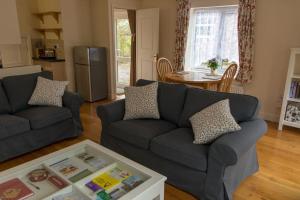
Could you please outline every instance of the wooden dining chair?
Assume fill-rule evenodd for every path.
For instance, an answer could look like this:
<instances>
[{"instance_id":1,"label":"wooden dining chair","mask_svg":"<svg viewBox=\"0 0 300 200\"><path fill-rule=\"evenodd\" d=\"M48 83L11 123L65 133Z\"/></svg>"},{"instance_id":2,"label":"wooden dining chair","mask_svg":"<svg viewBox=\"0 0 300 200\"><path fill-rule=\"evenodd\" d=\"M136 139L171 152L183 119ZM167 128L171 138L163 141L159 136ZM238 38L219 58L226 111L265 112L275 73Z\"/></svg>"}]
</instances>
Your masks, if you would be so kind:
<instances>
[{"instance_id":1,"label":"wooden dining chair","mask_svg":"<svg viewBox=\"0 0 300 200\"><path fill-rule=\"evenodd\" d=\"M165 75L168 73L170 73L174 71L173 67L170 61L166 58L162 58L164 57L160 58L159 58L156 65L158 77L159 82L160 81L165 81Z\"/></svg>"},{"instance_id":2,"label":"wooden dining chair","mask_svg":"<svg viewBox=\"0 0 300 200\"><path fill-rule=\"evenodd\" d=\"M222 92L229 92L231 87L231 85L234 79L238 69L238 65L236 64L231 64L226 70L221 79L219 85L218 83L217 91Z\"/></svg>"}]
</instances>

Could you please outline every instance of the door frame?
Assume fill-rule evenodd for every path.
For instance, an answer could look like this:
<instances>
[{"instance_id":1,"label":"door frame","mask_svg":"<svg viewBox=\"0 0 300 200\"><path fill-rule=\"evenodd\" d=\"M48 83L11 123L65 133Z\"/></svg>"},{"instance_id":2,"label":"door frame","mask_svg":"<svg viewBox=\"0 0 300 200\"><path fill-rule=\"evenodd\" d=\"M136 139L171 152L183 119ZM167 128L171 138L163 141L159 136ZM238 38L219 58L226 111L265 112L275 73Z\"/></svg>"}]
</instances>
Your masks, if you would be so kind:
<instances>
[{"instance_id":1,"label":"door frame","mask_svg":"<svg viewBox=\"0 0 300 200\"><path fill-rule=\"evenodd\" d=\"M117 66L116 67L115 65L116 71L116 87L119 88L123 88L123 89L128 85L118 83L118 72L119 74L118 70ZM117 29L116 31L117 24L115 20L115 13L113 13L114 15L114 24L115 32L116 30L114 37L116 43L117 40ZM123 10L127 12L127 9L114 9L113 12L115 12L117 10ZM115 62L116 66L118 62L118 57L116 57L115 58ZM115 53L115 56L116 56L117 52L115 51L114 55ZM131 56L130 58L130 64L131 62ZM124 19L122 18L116 18L119 19ZM129 80L130 82L130 78L129 76ZM115 48L117 47L115 46L114 46ZM130 73L131 75L131 72Z\"/></svg>"},{"instance_id":2,"label":"door frame","mask_svg":"<svg viewBox=\"0 0 300 200\"><path fill-rule=\"evenodd\" d=\"M117 85L116 70L117 72L116 65L116 53L115 55L116 49L115 47L116 43L116 32L114 22L114 9L121 9L132 10L136 10L140 9L140 5L138 4L134 5L126 4L126 2L125 1L122 5L114 3L113 4L110 0L108 6L109 14L108 12L109 20L109 33L110 53L110 89L111 93L110 95L110 99L115 99L117 95L117 90L116 92Z\"/></svg>"}]
</instances>

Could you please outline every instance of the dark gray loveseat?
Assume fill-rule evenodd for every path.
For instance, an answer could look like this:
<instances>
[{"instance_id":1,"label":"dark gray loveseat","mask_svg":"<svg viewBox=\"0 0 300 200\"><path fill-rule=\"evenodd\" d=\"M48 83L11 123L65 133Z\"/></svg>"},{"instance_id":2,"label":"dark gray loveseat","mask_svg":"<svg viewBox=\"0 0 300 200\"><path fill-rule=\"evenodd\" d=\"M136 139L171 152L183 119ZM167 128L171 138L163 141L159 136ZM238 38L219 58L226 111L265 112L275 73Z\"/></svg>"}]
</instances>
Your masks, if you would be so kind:
<instances>
[{"instance_id":1,"label":"dark gray loveseat","mask_svg":"<svg viewBox=\"0 0 300 200\"><path fill-rule=\"evenodd\" d=\"M63 107L45 106L31 106L27 104L35 88L37 77L41 76L45 78L52 79L52 73L44 71L46 72L25 75L5 77L0 82L0 162L34 150L53 143L60 140L72 137L76 137L82 133L82 127L80 119L80 106L83 102L81 98L77 95L66 91L63 97Z\"/></svg>"},{"instance_id":2,"label":"dark gray loveseat","mask_svg":"<svg viewBox=\"0 0 300 200\"><path fill-rule=\"evenodd\" d=\"M221 93L193 88L189 88L183 85L173 84L159 83L158 96L158 101L161 120L145 119L124 121L123 118L125 110L125 100L120 100L107 105L102 105L97 108L98 114L102 121L103 128L101 138L101 144L162 174L168 177L167 182L194 195L202 200L211 199L217 200L232 199L232 194L241 181L258 170L258 166L256 150L256 142L267 130L266 124L263 120L258 118L259 102L257 98L251 96L225 93ZM227 97L230 101L230 105L232 114L243 130L222 136L210 144L204 145L193 144L193 133L188 119L195 113L212 104ZM136 85L141 86L152 82L144 80L139 80Z\"/></svg>"}]
</instances>

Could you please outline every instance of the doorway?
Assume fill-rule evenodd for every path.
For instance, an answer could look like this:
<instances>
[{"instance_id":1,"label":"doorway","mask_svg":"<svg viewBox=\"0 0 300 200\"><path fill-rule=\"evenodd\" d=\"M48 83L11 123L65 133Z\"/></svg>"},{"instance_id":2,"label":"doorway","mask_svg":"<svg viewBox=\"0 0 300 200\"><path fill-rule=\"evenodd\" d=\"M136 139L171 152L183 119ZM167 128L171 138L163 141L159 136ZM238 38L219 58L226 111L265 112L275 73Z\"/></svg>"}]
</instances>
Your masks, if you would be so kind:
<instances>
[{"instance_id":1,"label":"doorway","mask_svg":"<svg viewBox=\"0 0 300 200\"><path fill-rule=\"evenodd\" d=\"M115 60L116 66L116 90L118 95L123 94L124 92L124 88L130 85L130 81L132 56L132 37L128 16L128 11L125 9L114 9L114 14L115 36L115 56L116 62Z\"/></svg>"}]
</instances>

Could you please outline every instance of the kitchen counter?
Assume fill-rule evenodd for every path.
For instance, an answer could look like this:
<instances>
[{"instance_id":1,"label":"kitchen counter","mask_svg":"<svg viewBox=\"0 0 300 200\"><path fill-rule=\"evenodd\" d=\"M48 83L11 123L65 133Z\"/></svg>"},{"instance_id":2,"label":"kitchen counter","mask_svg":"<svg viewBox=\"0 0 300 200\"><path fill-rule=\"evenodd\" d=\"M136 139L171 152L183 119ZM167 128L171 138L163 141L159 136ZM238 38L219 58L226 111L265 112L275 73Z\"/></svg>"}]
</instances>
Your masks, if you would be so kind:
<instances>
[{"instance_id":1,"label":"kitchen counter","mask_svg":"<svg viewBox=\"0 0 300 200\"><path fill-rule=\"evenodd\" d=\"M67 80L65 66L65 60L63 59L41 59L37 58L32 60L35 65L40 65L42 69L42 70L47 71L51 71L53 74L53 79L56 80L63 81Z\"/></svg>"},{"instance_id":2,"label":"kitchen counter","mask_svg":"<svg viewBox=\"0 0 300 200\"><path fill-rule=\"evenodd\" d=\"M39 61L50 62L65 62L65 59L58 59L48 58L50 59L46 58L31 58L35 61Z\"/></svg>"}]
</instances>

